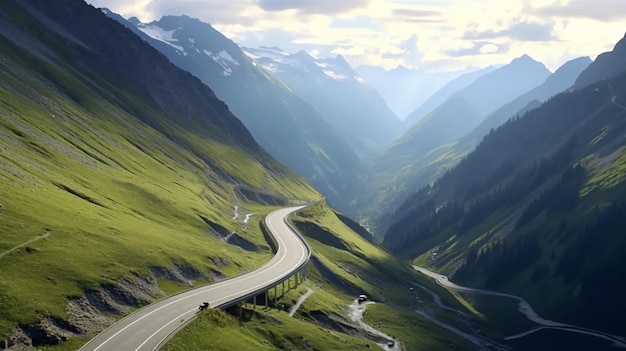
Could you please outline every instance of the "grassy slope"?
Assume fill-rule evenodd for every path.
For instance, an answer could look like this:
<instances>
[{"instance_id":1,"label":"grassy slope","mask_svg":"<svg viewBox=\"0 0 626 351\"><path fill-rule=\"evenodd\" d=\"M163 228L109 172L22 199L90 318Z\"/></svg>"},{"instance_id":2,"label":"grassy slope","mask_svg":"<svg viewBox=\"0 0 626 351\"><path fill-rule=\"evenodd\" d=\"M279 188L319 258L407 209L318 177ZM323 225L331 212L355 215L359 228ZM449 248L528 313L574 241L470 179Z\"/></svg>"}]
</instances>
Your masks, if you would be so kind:
<instances>
[{"instance_id":1,"label":"grassy slope","mask_svg":"<svg viewBox=\"0 0 626 351\"><path fill-rule=\"evenodd\" d=\"M355 299L354 288L359 293L364 293L380 303L369 306L366 315L367 322L397 338L405 345L405 349L436 350L452 348L459 350L472 349L465 343L411 311L418 307L429 309L440 319L455 324L454 317L433 305L431 296L418 289L413 292L408 291L410 281L417 282L438 293L448 305L466 311L466 303L460 296L451 294L417 273L382 249L367 241L351 230L323 203L301 211L291 220L304 233L313 251L313 257L332 273L322 272L313 264L309 264L309 281L283 295L279 286L280 302L290 306L310 287L314 292L300 307L293 319L275 309L257 308L257 312L249 321L237 322L214 312L200 318L174 337L167 345L166 350L198 350L215 347L224 350L236 348L245 349L304 349L331 350L349 347L356 350L365 349L366 340L362 336L357 338L330 328L327 323L318 322L326 318L346 321L349 304ZM294 340L306 340L309 344L305 347L294 343ZM255 339L253 343L242 343L249 338ZM270 289L270 300L274 296ZM332 241L335 246L327 244ZM231 322L223 322L224 318Z\"/></svg>"},{"instance_id":2,"label":"grassy slope","mask_svg":"<svg viewBox=\"0 0 626 351\"><path fill-rule=\"evenodd\" d=\"M95 81L75 76L64 68L38 59L5 41L0 40L3 59L0 63L0 223L0 253L45 233L50 235L0 258L0 335L4 335L16 325L32 323L48 315L66 320L65 304L68 297L79 296L86 289L97 289L101 283L115 282L122 276L147 273L150 267L171 267L175 264L193 266L205 274L211 269L230 275L252 268L270 258L271 252L249 253L225 244L208 233L202 216L232 231L243 231L232 219L233 204L231 184L237 182L295 197L318 198L318 194L300 178L265 156L253 155L235 146L210 140L172 125L168 125L170 138L156 131L134 117L138 108L167 124L166 120L152 104L115 87L105 87L106 96ZM258 226L252 225L243 235L254 243L265 244ZM225 267L216 267L210 258L227 258L231 263ZM171 140L183 141L187 148Z\"/></svg>"},{"instance_id":3,"label":"grassy slope","mask_svg":"<svg viewBox=\"0 0 626 351\"><path fill-rule=\"evenodd\" d=\"M258 310L250 320L243 322L221 310L211 310L206 313L202 313L193 323L176 335L174 339L166 344L163 350L168 351L176 351L213 350L217 351L244 350L274 350L278 349L311 350L336 350L343 349L349 344L353 350L370 350L376 347L374 343L361 340L357 337L322 329L310 323L290 317L285 313L269 309ZM244 311L249 314L250 310Z\"/></svg>"}]
</instances>

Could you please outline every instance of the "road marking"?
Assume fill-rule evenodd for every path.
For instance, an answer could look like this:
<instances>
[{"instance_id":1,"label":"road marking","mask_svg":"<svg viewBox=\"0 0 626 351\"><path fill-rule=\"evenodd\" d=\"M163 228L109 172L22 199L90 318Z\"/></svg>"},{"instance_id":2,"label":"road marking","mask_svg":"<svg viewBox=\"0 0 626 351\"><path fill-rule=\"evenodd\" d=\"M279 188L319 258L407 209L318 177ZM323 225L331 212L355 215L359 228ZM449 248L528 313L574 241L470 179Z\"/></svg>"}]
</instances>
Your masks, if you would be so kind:
<instances>
[{"instance_id":1,"label":"road marking","mask_svg":"<svg viewBox=\"0 0 626 351\"><path fill-rule=\"evenodd\" d=\"M180 318L191 312L193 312L196 310L195 308L182 314L177 317L164 325L152 334L141 344L134 350L137 351L142 347L149 341L157 334L166 327ZM157 344L157 348L158 346L160 344Z\"/></svg>"},{"instance_id":2,"label":"road marking","mask_svg":"<svg viewBox=\"0 0 626 351\"><path fill-rule=\"evenodd\" d=\"M174 322L179 318L187 314L187 313L195 311L195 307L192 311L186 312L175 318L170 321L165 325L148 337L135 351L137 351L145 344L168 325ZM302 262L306 260L307 255L303 253L308 251L306 247L298 237L298 244L299 244L303 254L298 261L298 266ZM156 344L151 350L154 351L158 349L164 341L172 335L178 328L177 327L162 338ZM232 297L241 293L236 293L225 296L214 301L219 301L224 300L229 301L231 297ZM270 232L274 229L269 218L266 223L270 228ZM254 286L253 288L248 288L246 291L252 290L253 291L264 284ZM293 230L285 223L286 228L293 233ZM278 240L279 240L284 244L285 242L277 235Z\"/></svg>"}]
</instances>

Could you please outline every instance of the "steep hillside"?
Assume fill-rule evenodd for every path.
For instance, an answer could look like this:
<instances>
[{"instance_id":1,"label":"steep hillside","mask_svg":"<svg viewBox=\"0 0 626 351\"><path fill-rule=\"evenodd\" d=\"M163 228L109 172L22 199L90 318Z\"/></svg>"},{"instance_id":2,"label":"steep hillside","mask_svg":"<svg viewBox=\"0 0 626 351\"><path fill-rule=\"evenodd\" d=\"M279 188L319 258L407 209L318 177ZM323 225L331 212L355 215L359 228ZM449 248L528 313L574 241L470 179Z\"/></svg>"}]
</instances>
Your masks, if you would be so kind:
<instances>
[{"instance_id":1,"label":"steep hillside","mask_svg":"<svg viewBox=\"0 0 626 351\"><path fill-rule=\"evenodd\" d=\"M624 169L626 153L626 75L611 80L599 82L591 86L557 95L538 108L511 120L485 137L476 150L432 185L423 188L409 198L393 216L394 224L390 226L385 237L385 245L398 254L453 274L455 280L491 289L509 291L527 298L541 313L614 333L622 333L626 306L621 298L626 291L626 286L613 274L626 268L623 252L626 248L623 231L625 210L623 200L626 193L626 179Z\"/></svg>"},{"instance_id":2,"label":"steep hillside","mask_svg":"<svg viewBox=\"0 0 626 351\"><path fill-rule=\"evenodd\" d=\"M389 108L383 98L360 77L352 69L342 56L324 59L316 59L305 52L300 52L293 54L287 53L277 48L260 47L255 49L251 48L245 48L246 53L258 64L274 74L285 83L298 95L315 107L331 126L337 130L360 157L364 158L392 142L400 133L401 122Z\"/></svg>"},{"instance_id":3,"label":"steep hillside","mask_svg":"<svg viewBox=\"0 0 626 351\"><path fill-rule=\"evenodd\" d=\"M214 91L219 98L226 102L230 109L249 129L260 145L274 157L288 166L307 179L328 198L329 202L340 208L345 208L360 175L362 166L356 155L345 141L343 136L330 126L313 107L297 96L283 83L256 64L233 42L208 24L186 16L166 16L157 21L145 24L133 19L127 21L118 15L104 10L110 16L128 27L170 59L173 63L197 77Z\"/></svg>"},{"instance_id":4,"label":"steep hillside","mask_svg":"<svg viewBox=\"0 0 626 351\"><path fill-rule=\"evenodd\" d=\"M166 58L129 31L86 4L72 0L48 1L41 0L21 1L8 0L0 2L0 202L0 347L29 344L41 348L61 343L63 349L78 349L77 345L129 311L167 293L249 270L271 257L271 251L258 225L245 223L233 211L236 203L233 186L243 184L292 197L309 198L321 197L305 181L267 155L228 108L202 82L172 65ZM224 236L234 231L250 245L230 245ZM251 207L245 210L258 217L260 210Z\"/></svg>"}]
</instances>

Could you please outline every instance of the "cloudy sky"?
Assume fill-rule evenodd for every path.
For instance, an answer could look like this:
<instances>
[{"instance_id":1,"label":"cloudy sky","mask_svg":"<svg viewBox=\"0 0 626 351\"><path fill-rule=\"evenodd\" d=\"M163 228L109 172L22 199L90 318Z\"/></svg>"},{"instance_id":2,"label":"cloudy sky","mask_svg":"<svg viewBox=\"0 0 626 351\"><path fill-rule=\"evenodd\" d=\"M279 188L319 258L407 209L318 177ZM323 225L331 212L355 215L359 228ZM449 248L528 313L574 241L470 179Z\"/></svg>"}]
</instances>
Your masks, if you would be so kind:
<instances>
[{"instance_id":1,"label":"cloudy sky","mask_svg":"<svg viewBox=\"0 0 626 351\"><path fill-rule=\"evenodd\" d=\"M322 57L341 54L354 66L368 64L392 68L400 65L432 71L455 70L473 66L482 67L492 64L504 63L526 53L553 70L568 59L589 55L593 60L599 53L610 50L626 31L626 0L86 0L95 7L106 7L126 17L136 16L145 23L166 15L188 15L209 23L228 37L245 46L277 46L289 52L305 50L315 56Z\"/></svg>"}]
</instances>

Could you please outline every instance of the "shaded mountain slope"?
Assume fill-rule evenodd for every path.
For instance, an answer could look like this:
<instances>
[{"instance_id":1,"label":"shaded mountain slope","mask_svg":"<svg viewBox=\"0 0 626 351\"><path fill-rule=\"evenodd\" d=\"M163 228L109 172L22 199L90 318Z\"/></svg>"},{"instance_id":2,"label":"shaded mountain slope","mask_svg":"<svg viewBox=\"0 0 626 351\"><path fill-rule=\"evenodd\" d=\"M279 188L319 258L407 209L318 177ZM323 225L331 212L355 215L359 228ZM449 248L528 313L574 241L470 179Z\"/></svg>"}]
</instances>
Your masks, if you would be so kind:
<instances>
[{"instance_id":1,"label":"shaded mountain slope","mask_svg":"<svg viewBox=\"0 0 626 351\"><path fill-rule=\"evenodd\" d=\"M626 33L623 39L617 42L612 51L600 54L594 61L579 77L576 81L575 86L577 88L581 88L594 83L600 80L610 79L625 73L626 67Z\"/></svg>"},{"instance_id":2,"label":"shaded mountain slope","mask_svg":"<svg viewBox=\"0 0 626 351\"><path fill-rule=\"evenodd\" d=\"M620 106L626 99L626 76L557 95L538 108L511 120L487 135L472 153L433 184L414 193L397 211L385 237L385 245L396 253L453 274L455 280L479 286L521 294L540 310L550 315L608 331L621 333L626 307L620 297L626 290L626 286L611 273L626 268L622 253L626 246L620 220L625 215L623 201L626 190L626 179L624 171L626 152L626 109Z\"/></svg>"}]
</instances>

